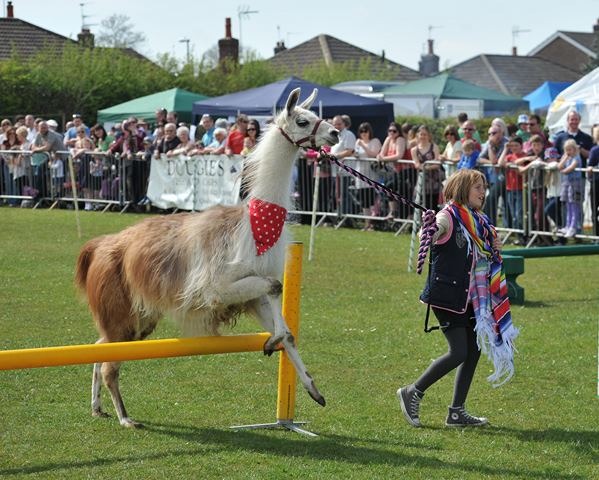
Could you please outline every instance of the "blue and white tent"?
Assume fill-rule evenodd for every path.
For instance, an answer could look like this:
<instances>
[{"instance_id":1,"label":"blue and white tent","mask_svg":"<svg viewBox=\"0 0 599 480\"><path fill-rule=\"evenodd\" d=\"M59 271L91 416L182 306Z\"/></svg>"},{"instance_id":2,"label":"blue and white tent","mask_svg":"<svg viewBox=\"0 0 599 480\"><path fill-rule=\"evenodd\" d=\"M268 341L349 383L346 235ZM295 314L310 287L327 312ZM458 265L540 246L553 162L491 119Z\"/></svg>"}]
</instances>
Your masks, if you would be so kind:
<instances>
[{"instance_id":1,"label":"blue and white tent","mask_svg":"<svg viewBox=\"0 0 599 480\"><path fill-rule=\"evenodd\" d=\"M559 93L574 83L572 82L558 82L546 81L537 88L523 97L523 98L529 102L529 110L539 114L545 114L551 103Z\"/></svg>"}]
</instances>

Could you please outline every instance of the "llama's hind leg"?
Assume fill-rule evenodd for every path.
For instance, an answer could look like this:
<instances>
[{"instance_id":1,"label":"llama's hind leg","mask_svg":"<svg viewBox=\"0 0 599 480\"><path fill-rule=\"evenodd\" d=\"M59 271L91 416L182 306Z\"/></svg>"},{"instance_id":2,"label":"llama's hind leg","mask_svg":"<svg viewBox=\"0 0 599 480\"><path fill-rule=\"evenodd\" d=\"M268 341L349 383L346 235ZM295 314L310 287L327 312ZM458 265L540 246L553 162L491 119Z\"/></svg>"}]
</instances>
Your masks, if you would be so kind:
<instances>
[{"instance_id":1,"label":"llama's hind leg","mask_svg":"<svg viewBox=\"0 0 599 480\"><path fill-rule=\"evenodd\" d=\"M91 401L92 415L99 417L107 417L108 415L102 410L101 405L101 387L102 383L101 372L102 363L96 363L93 365L92 382L92 394ZM104 338L100 338L95 344L105 343Z\"/></svg>"},{"instance_id":2,"label":"llama's hind leg","mask_svg":"<svg viewBox=\"0 0 599 480\"><path fill-rule=\"evenodd\" d=\"M298 376L308 393L316 402L323 406L326 404L325 400L318 390L311 376L307 370L296 347L295 340L293 336L290 332L282 316L278 299L268 296L264 296L252 303L252 307L258 318L263 328L271 332L276 329L277 322L281 324L284 331L287 332L282 338L271 345L269 345L274 336L270 338L265 345L265 353L268 353L267 348L273 350L280 341L283 345L290 361L291 361Z\"/></svg>"},{"instance_id":3,"label":"llama's hind leg","mask_svg":"<svg viewBox=\"0 0 599 480\"><path fill-rule=\"evenodd\" d=\"M104 383L109 390L120 424L125 427L140 428L144 425L129 418L120 392L119 383L119 375L121 362L104 362L106 363L94 365L94 382L96 379L96 365L101 365L101 371ZM135 338L139 340L143 340L152 333L155 328L159 318L160 317L155 315L144 319L143 329ZM99 406L99 395L98 396L98 408ZM97 388L99 393L99 385Z\"/></svg>"},{"instance_id":4,"label":"llama's hind leg","mask_svg":"<svg viewBox=\"0 0 599 480\"><path fill-rule=\"evenodd\" d=\"M106 362L102 364L101 372L104 382L110 393L121 426L137 428L144 426L140 423L136 422L129 418L119 389L119 372L121 364L120 362Z\"/></svg>"}]
</instances>

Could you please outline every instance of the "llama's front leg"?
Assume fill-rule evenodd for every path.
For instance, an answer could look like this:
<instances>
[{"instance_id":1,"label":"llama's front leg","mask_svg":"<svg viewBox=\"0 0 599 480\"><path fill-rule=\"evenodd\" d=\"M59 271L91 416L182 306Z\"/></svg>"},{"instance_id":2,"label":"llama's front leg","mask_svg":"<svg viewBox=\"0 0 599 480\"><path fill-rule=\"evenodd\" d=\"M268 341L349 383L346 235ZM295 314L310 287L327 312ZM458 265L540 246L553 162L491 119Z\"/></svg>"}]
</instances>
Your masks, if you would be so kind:
<instances>
[{"instance_id":1,"label":"llama's front leg","mask_svg":"<svg viewBox=\"0 0 599 480\"><path fill-rule=\"evenodd\" d=\"M274 352L277 345L281 342L284 337L288 336L293 337L280 312L280 295L264 295L253 302L253 306L259 320L264 329L273 335L267 341L264 346L264 353L270 356Z\"/></svg>"},{"instance_id":2,"label":"llama's front leg","mask_svg":"<svg viewBox=\"0 0 599 480\"><path fill-rule=\"evenodd\" d=\"M312 377L307 370L300 356L295 343L295 339L290 335L283 338L282 342L289 359L292 363L302 383L310 396L319 404L324 407L326 403L325 399L317 388Z\"/></svg>"},{"instance_id":3,"label":"llama's front leg","mask_svg":"<svg viewBox=\"0 0 599 480\"><path fill-rule=\"evenodd\" d=\"M268 294L277 296L281 296L282 286L281 282L273 278L269 278L256 276L248 276L234 282L224 287L219 286L218 290L214 295L213 303L229 305L244 303L261 297ZM210 298L207 299L210 303Z\"/></svg>"},{"instance_id":4,"label":"llama's front leg","mask_svg":"<svg viewBox=\"0 0 599 480\"><path fill-rule=\"evenodd\" d=\"M311 397L318 403L323 406L327 403L316 387L314 382L311 376L308 372L300 356L296 346L294 337L290 332L282 316L278 299L266 296L255 301L253 306L262 326L267 330L272 332L277 330L277 325L284 332L282 338L276 341L274 333L265 345L265 353L268 353L267 349L271 349L271 353L280 341L283 345L289 359L293 365L297 375Z\"/></svg>"}]
</instances>

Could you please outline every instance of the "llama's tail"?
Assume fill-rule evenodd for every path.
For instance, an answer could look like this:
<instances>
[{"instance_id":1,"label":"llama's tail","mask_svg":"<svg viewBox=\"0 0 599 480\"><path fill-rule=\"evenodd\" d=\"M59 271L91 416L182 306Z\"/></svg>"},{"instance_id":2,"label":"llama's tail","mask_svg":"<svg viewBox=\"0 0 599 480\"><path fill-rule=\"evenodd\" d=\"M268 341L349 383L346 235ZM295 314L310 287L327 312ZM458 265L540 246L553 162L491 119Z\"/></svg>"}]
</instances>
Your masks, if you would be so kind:
<instances>
[{"instance_id":1,"label":"llama's tail","mask_svg":"<svg viewBox=\"0 0 599 480\"><path fill-rule=\"evenodd\" d=\"M89 241L83 246L78 257L75 270L75 279L74 277L75 286L83 293L85 293L88 270L93 260L95 251L99 244L101 239L97 238Z\"/></svg>"}]
</instances>

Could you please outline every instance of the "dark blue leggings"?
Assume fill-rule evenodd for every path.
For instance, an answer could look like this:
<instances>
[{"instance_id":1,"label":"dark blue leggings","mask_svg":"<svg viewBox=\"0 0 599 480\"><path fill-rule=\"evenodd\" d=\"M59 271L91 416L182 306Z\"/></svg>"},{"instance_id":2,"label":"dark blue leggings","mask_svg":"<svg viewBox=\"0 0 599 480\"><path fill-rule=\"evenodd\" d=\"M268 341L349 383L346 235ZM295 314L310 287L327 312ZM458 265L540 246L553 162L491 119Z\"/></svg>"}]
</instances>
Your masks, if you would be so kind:
<instances>
[{"instance_id":1,"label":"dark blue leggings","mask_svg":"<svg viewBox=\"0 0 599 480\"><path fill-rule=\"evenodd\" d=\"M434 360L431 364L415 383L416 388L422 392L453 370L457 368L454 387L452 406L457 407L464 405L476 368L480 355L476 339L476 334L474 330L475 321L472 307L470 304L465 314L457 314L434 308L433 309L448 343L448 352Z\"/></svg>"}]
</instances>

